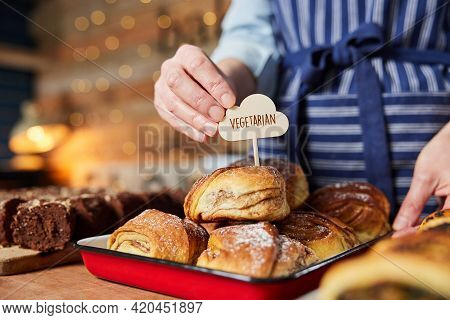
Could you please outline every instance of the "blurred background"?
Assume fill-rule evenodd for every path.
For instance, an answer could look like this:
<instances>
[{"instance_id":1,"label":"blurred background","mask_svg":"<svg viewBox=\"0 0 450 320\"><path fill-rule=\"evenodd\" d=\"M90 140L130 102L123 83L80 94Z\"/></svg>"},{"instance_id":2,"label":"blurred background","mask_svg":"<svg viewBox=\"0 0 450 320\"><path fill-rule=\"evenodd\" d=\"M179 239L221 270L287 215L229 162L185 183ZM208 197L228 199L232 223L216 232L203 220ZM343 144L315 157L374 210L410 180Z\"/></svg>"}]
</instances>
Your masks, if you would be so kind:
<instances>
[{"instance_id":1,"label":"blurred background","mask_svg":"<svg viewBox=\"0 0 450 320\"><path fill-rule=\"evenodd\" d=\"M172 130L160 120L152 105L154 83L159 78L161 62L172 56L180 44L187 43L201 46L208 54L214 49L220 35L220 24L229 4L228 0L0 0L0 188L7 188L47 184L102 187L107 186L137 190L184 184L188 185L202 173L245 152L247 146L226 144L216 138L207 145L199 145Z\"/></svg>"}]
</instances>

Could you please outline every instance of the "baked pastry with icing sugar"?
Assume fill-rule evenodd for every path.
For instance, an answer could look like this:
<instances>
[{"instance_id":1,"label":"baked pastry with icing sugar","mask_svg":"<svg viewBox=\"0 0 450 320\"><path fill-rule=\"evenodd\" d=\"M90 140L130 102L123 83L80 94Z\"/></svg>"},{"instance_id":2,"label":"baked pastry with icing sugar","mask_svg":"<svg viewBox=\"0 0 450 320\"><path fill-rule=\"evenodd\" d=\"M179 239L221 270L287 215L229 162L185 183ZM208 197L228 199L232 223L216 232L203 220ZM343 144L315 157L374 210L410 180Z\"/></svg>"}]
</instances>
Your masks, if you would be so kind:
<instances>
[{"instance_id":1,"label":"baked pastry with icing sugar","mask_svg":"<svg viewBox=\"0 0 450 320\"><path fill-rule=\"evenodd\" d=\"M203 177L196 181L185 199L184 208L186 216L192 220L198 222L213 222L226 220L247 221L274 221L283 219L289 214L290 209L286 199L286 192L285 181L279 172L274 167L258 166L259 167L251 166L247 167L231 167L218 169L209 175Z\"/></svg>"}]
</instances>

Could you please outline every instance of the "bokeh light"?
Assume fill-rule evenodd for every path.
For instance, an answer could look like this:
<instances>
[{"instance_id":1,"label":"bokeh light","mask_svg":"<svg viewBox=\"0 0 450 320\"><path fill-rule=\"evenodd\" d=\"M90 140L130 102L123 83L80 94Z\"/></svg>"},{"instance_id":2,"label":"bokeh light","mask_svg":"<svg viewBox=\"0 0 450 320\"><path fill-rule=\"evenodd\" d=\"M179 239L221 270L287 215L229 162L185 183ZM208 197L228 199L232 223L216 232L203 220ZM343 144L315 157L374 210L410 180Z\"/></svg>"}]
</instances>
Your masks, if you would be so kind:
<instances>
[{"instance_id":1,"label":"bokeh light","mask_svg":"<svg viewBox=\"0 0 450 320\"><path fill-rule=\"evenodd\" d=\"M109 113L108 117L111 122L114 123L119 123L123 121L124 116L122 111L118 109L112 109Z\"/></svg>"},{"instance_id":2,"label":"bokeh light","mask_svg":"<svg viewBox=\"0 0 450 320\"><path fill-rule=\"evenodd\" d=\"M106 17L103 11L99 10L96 10L92 12L90 16L92 23L94 23L96 25L102 25L105 21Z\"/></svg>"},{"instance_id":3,"label":"bokeh light","mask_svg":"<svg viewBox=\"0 0 450 320\"><path fill-rule=\"evenodd\" d=\"M215 13L211 12L206 12L203 16L203 21L205 25L209 26L213 26L217 21L217 17Z\"/></svg>"},{"instance_id":4,"label":"bokeh light","mask_svg":"<svg viewBox=\"0 0 450 320\"><path fill-rule=\"evenodd\" d=\"M73 126L79 126L83 125L84 121L84 117L82 113L78 112L74 112L70 114L69 119L69 123Z\"/></svg>"},{"instance_id":5,"label":"bokeh light","mask_svg":"<svg viewBox=\"0 0 450 320\"><path fill-rule=\"evenodd\" d=\"M131 77L133 73L133 70L131 66L126 64L119 66L118 72L121 77L127 79Z\"/></svg>"},{"instance_id":6,"label":"bokeh light","mask_svg":"<svg viewBox=\"0 0 450 320\"><path fill-rule=\"evenodd\" d=\"M171 27L172 22L171 18L167 15L162 15L158 17L157 22L158 26L163 29L167 29Z\"/></svg>"},{"instance_id":7,"label":"bokeh light","mask_svg":"<svg viewBox=\"0 0 450 320\"><path fill-rule=\"evenodd\" d=\"M150 46L146 44L140 44L137 49L137 51L138 55L142 58L147 58L151 56L151 53L152 51Z\"/></svg>"},{"instance_id":8,"label":"bokeh light","mask_svg":"<svg viewBox=\"0 0 450 320\"><path fill-rule=\"evenodd\" d=\"M91 60L96 60L100 55L100 51L97 46L92 45L87 47L85 53L87 58Z\"/></svg>"},{"instance_id":9,"label":"bokeh light","mask_svg":"<svg viewBox=\"0 0 450 320\"><path fill-rule=\"evenodd\" d=\"M127 155L131 155L135 154L136 150L136 144L133 142L129 141L122 143L122 151Z\"/></svg>"},{"instance_id":10,"label":"bokeh light","mask_svg":"<svg viewBox=\"0 0 450 320\"><path fill-rule=\"evenodd\" d=\"M105 44L106 48L112 51L113 51L119 48L120 42L118 38L114 36L108 36L105 40Z\"/></svg>"},{"instance_id":11,"label":"bokeh light","mask_svg":"<svg viewBox=\"0 0 450 320\"><path fill-rule=\"evenodd\" d=\"M153 71L152 78L155 83L159 78L161 74L160 70L158 70L154 72Z\"/></svg>"},{"instance_id":12,"label":"bokeh light","mask_svg":"<svg viewBox=\"0 0 450 320\"><path fill-rule=\"evenodd\" d=\"M152 0L140 0L141 3L145 4L149 4Z\"/></svg>"},{"instance_id":13,"label":"bokeh light","mask_svg":"<svg viewBox=\"0 0 450 320\"><path fill-rule=\"evenodd\" d=\"M89 27L90 24L88 19L87 18L83 16L78 16L74 21L74 25L77 30L82 31L86 31Z\"/></svg>"},{"instance_id":14,"label":"bokeh light","mask_svg":"<svg viewBox=\"0 0 450 320\"><path fill-rule=\"evenodd\" d=\"M103 92L108 90L110 86L110 82L105 78L101 77L97 79L96 78L95 84L95 88L96 86L97 90Z\"/></svg>"},{"instance_id":15,"label":"bokeh light","mask_svg":"<svg viewBox=\"0 0 450 320\"><path fill-rule=\"evenodd\" d=\"M120 23L123 29L128 30L130 30L134 28L135 24L135 19L131 16L123 16L121 19Z\"/></svg>"}]
</instances>

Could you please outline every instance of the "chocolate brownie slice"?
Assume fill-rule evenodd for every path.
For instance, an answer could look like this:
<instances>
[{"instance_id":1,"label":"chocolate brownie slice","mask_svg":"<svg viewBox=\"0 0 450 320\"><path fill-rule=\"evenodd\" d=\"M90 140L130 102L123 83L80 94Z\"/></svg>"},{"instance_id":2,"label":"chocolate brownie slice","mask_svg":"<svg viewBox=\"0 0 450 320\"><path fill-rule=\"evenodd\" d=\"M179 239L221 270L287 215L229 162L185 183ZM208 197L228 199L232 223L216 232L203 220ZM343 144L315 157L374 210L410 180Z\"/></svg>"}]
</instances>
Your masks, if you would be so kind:
<instances>
[{"instance_id":1,"label":"chocolate brownie slice","mask_svg":"<svg viewBox=\"0 0 450 320\"><path fill-rule=\"evenodd\" d=\"M71 206L76 211L76 221L77 227L74 236L75 240L99 235L107 233L118 227L118 214L115 208L106 201L104 194L85 194L70 198Z\"/></svg>"},{"instance_id":2,"label":"chocolate brownie slice","mask_svg":"<svg viewBox=\"0 0 450 320\"><path fill-rule=\"evenodd\" d=\"M66 202L61 201L33 200L20 204L17 208L17 213L13 218L11 226L13 242L23 247L46 252L61 249L70 241L74 231L75 218L73 212Z\"/></svg>"},{"instance_id":3,"label":"chocolate brownie slice","mask_svg":"<svg viewBox=\"0 0 450 320\"><path fill-rule=\"evenodd\" d=\"M20 204L26 201L18 197L11 198L0 201L0 245L7 246L12 244L12 236L11 223L15 214L17 213L17 208L19 204Z\"/></svg>"}]
</instances>

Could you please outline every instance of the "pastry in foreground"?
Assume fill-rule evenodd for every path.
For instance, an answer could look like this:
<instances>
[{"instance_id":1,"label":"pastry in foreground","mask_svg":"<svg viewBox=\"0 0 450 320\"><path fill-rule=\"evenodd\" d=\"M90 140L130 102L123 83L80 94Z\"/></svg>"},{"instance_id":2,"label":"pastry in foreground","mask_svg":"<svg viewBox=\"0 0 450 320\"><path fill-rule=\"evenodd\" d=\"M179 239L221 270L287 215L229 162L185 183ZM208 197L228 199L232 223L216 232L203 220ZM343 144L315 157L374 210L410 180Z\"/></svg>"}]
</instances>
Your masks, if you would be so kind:
<instances>
[{"instance_id":1,"label":"pastry in foreground","mask_svg":"<svg viewBox=\"0 0 450 320\"><path fill-rule=\"evenodd\" d=\"M257 167L253 166L251 167L236 167L222 168L215 171L211 174L199 179L193 186L185 199L184 207L186 216L192 220L198 222L212 222L225 220L254 221L271 221L280 220L286 217L290 211L286 198L285 182L282 176L275 168L262 166Z\"/></svg>"},{"instance_id":2,"label":"pastry in foreground","mask_svg":"<svg viewBox=\"0 0 450 320\"><path fill-rule=\"evenodd\" d=\"M323 214L336 218L353 228L359 240L364 243L371 240L388 233L391 229L388 219L389 219L390 206L388 200L381 191L371 184L363 182L350 182L329 185L315 191L307 201L308 209L312 208Z\"/></svg>"},{"instance_id":3,"label":"pastry in foreground","mask_svg":"<svg viewBox=\"0 0 450 320\"><path fill-rule=\"evenodd\" d=\"M108 249L155 258L163 259L181 263L193 264L202 251L206 248L208 240L208 234L204 228L186 219L182 220L176 216L152 209L145 211L116 230L108 239Z\"/></svg>"},{"instance_id":4,"label":"pastry in foreground","mask_svg":"<svg viewBox=\"0 0 450 320\"><path fill-rule=\"evenodd\" d=\"M294 212L289 217L282 221L277 225L280 233L294 239L299 241L314 251L318 258L322 260L329 258L354 247L360 244L352 229L338 220L321 214L308 212Z\"/></svg>"},{"instance_id":5,"label":"pastry in foreground","mask_svg":"<svg viewBox=\"0 0 450 320\"><path fill-rule=\"evenodd\" d=\"M197 266L231 272L261 278L285 276L309 265L317 260L313 252L299 242L279 235L276 227L269 223L264 222L253 224L246 224L230 226L217 229L212 232L208 244L208 248L202 253L197 262Z\"/></svg>"},{"instance_id":6,"label":"pastry in foreground","mask_svg":"<svg viewBox=\"0 0 450 320\"><path fill-rule=\"evenodd\" d=\"M302 205L309 195L309 186L305 174L300 166L284 158L268 158L260 160L261 165L273 167L279 171L285 180L286 184L286 198L291 210L297 209ZM254 165L254 160L252 156L232 163L229 167L235 167L250 166Z\"/></svg>"},{"instance_id":7,"label":"pastry in foreground","mask_svg":"<svg viewBox=\"0 0 450 320\"><path fill-rule=\"evenodd\" d=\"M433 213L428 216L424 219L419 227L420 232L421 231L432 230L444 231L448 233L450 233L450 209L445 209L447 210L440 210Z\"/></svg>"},{"instance_id":8,"label":"pastry in foreground","mask_svg":"<svg viewBox=\"0 0 450 320\"><path fill-rule=\"evenodd\" d=\"M391 239L382 241L376 245L365 255L341 262L331 268L322 279L319 292L321 298L328 299L450 299L450 236L444 232L419 232L401 238Z\"/></svg>"}]
</instances>

